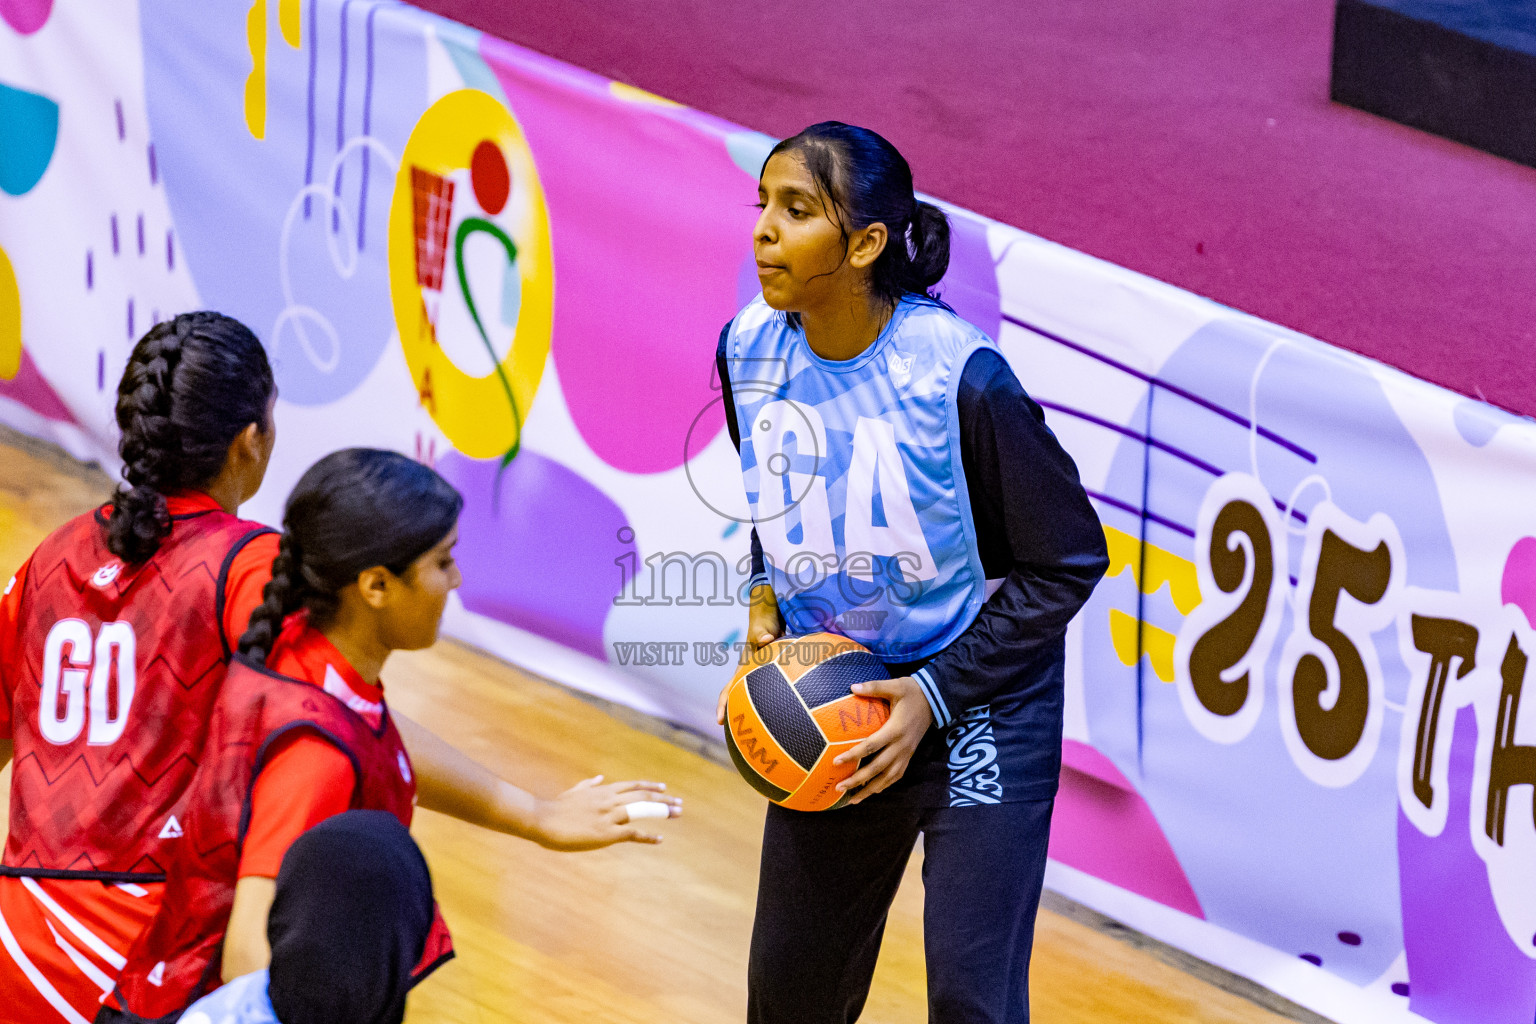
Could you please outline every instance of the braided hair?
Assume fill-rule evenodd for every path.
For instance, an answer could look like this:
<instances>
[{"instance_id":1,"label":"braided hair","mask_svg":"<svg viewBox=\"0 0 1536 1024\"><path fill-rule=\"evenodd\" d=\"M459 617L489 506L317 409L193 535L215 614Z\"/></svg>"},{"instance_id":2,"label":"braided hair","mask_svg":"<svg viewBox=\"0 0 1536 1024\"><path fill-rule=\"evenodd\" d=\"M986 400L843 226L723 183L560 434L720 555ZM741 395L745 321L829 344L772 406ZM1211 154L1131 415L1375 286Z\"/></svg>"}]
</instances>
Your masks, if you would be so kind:
<instances>
[{"instance_id":1,"label":"braided hair","mask_svg":"<svg viewBox=\"0 0 1536 1024\"><path fill-rule=\"evenodd\" d=\"M311 624L322 627L338 610L340 593L368 569L381 566L402 577L419 557L434 547L454 528L462 507L462 496L435 471L397 452L352 447L319 459L299 480L287 501L278 553L271 578L238 646L240 654L253 661L265 662L287 616L306 608Z\"/></svg>"},{"instance_id":2,"label":"braided hair","mask_svg":"<svg viewBox=\"0 0 1536 1024\"><path fill-rule=\"evenodd\" d=\"M165 499L167 493L210 483L223 468L232 442L252 422L267 431L267 407L276 386L266 353L254 334L238 321L218 313L205 311L182 314L152 327L134 347L118 388L116 408L124 482L117 490L106 526L108 549L130 564L151 558L171 530Z\"/></svg>"},{"instance_id":3,"label":"braided hair","mask_svg":"<svg viewBox=\"0 0 1536 1024\"><path fill-rule=\"evenodd\" d=\"M891 143L872 130L829 120L811 126L777 144L768 157L787 152L802 159L841 232L846 254L850 230L859 230L877 222L885 224L889 240L871 268L870 288L874 298L891 307L908 295L933 304L945 305L932 290L948 270L950 234L947 216L934 205L916 199L910 165ZM799 326L799 313L787 313L790 322Z\"/></svg>"}]
</instances>

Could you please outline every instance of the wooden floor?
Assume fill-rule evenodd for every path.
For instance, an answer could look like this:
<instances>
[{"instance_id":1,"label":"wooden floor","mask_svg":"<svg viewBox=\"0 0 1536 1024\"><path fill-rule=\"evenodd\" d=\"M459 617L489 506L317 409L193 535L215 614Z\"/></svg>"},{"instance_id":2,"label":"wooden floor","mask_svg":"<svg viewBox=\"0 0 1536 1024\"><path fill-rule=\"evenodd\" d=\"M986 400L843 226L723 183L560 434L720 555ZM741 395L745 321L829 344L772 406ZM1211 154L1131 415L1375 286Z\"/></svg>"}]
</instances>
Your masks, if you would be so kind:
<instances>
[{"instance_id":1,"label":"wooden floor","mask_svg":"<svg viewBox=\"0 0 1536 1024\"><path fill-rule=\"evenodd\" d=\"M444 641L431 651L394 656L385 672L390 702L525 788L551 794L590 774L663 780L687 801L684 818L661 824L668 837L660 848L630 846L583 854L558 854L421 811L414 830L424 849L460 955L414 993L406 1020L412 1024L523 1022L560 1024L721 1024L745 1017L744 968L752 917L763 801L726 767L613 718L595 705L458 644ZM1096 1024L1102 1022L1257 1024L1284 1019L1080 923L1042 910L1032 973L1033 1019L1041 1024ZM0 577L7 578L48 530L101 498L106 480L13 436L0 438ZM920 858L915 857L896 901L864 1021L902 1024L926 1020L921 933Z\"/></svg>"}]
</instances>

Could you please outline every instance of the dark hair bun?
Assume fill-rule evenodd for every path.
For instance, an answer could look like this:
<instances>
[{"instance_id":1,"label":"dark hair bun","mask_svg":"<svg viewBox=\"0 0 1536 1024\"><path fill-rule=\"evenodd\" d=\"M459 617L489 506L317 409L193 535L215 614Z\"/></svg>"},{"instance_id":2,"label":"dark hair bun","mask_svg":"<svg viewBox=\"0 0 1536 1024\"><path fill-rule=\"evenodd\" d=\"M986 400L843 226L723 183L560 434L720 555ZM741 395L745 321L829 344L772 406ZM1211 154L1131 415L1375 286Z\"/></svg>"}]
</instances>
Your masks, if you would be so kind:
<instances>
[{"instance_id":1,"label":"dark hair bun","mask_svg":"<svg viewBox=\"0 0 1536 1024\"><path fill-rule=\"evenodd\" d=\"M939 283L947 272L950 256L950 226L946 215L936 206L919 200L916 204L916 213L910 228L910 291L925 293Z\"/></svg>"}]
</instances>

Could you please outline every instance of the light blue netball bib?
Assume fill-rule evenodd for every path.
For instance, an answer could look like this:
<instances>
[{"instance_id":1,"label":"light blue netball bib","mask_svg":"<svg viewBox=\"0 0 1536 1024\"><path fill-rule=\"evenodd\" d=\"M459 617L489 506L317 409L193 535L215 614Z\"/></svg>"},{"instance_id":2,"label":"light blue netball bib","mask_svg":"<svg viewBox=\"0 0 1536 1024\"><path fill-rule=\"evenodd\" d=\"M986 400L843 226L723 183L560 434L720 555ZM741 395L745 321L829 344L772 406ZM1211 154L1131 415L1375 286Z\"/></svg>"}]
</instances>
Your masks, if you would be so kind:
<instances>
[{"instance_id":1,"label":"light blue netball bib","mask_svg":"<svg viewBox=\"0 0 1536 1024\"><path fill-rule=\"evenodd\" d=\"M880 337L860 356L843 362L824 360L811 351L804 338L759 296L736 317L729 329L726 352L741 440L740 454L746 492L776 597L789 633L835 632L859 641L889 663L916 660L945 648L973 621L984 599L984 582L960 454L957 390L969 354L993 342L944 307L903 299Z\"/></svg>"}]
</instances>

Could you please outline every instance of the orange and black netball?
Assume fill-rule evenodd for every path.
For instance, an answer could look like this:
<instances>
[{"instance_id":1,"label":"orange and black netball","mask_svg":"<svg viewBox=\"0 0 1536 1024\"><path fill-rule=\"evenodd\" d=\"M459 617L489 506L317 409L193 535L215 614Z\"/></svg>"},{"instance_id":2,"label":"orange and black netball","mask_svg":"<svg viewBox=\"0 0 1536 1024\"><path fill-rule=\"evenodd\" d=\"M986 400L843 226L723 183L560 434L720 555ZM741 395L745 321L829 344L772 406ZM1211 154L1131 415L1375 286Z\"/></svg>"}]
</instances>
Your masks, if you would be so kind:
<instances>
[{"instance_id":1,"label":"orange and black netball","mask_svg":"<svg viewBox=\"0 0 1536 1024\"><path fill-rule=\"evenodd\" d=\"M883 699L855 695L851 685L890 677L883 663L860 643L828 632L775 640L738 668L727 694L725 737L733 762L746 781L770 800L792 810L817 811L838 807L847 796L835 787L858 769L856 763L834 764L833 759L880 728L890 716L889 703Z\"/></svg>"}]
</instances>

